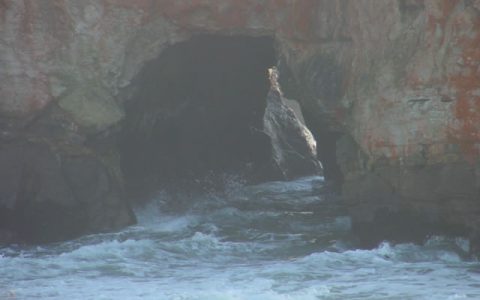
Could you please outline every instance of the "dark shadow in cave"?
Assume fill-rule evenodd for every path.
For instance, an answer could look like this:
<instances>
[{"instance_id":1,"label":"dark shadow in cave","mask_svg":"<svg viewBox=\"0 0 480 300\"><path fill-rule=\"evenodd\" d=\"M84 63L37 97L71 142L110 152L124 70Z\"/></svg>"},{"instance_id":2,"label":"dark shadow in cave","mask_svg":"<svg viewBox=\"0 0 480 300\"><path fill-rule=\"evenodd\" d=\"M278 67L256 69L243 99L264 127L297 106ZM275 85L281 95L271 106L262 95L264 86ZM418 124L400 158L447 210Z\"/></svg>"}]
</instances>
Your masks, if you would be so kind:
<instances>
[{"instance_id":1,"label":"dark shadow in cave","mask_svg":"<svg viewBox=\"0 0 480 300\"><path fill-rule=\"evenodd\" d=\"M306 122L311 130L316 140L321 142L320 143L317 148L318 160L322 162L323 170L323 174L327 182L331 183L335 192L340 192L344 178L338 163L337 154L337 141L343 134L332 130L324 129L329 127L321 121L314 118L307 113L305 117Z\"/></svg>"},{"instance_id":2,"label":"dark shadow in cave","mask_svg":"<svg viewBox=\"0 0 480 300\"><path fill-rule=\"evenodd\" d=\"M134 90L126 106L127 116L125 121L120 143L122 166L129 194L137 199L148 195L163 185L195 182L211 173L243 173L253 180L278 179L270 167L271 146L267 137L261 131L268 90L267 68L276 64L276 58L273 39L264 37L249 37L237 36L233 37L202 35L169 47L156 59L148 63L132 85Z\"/></svg>"}]
</instances>

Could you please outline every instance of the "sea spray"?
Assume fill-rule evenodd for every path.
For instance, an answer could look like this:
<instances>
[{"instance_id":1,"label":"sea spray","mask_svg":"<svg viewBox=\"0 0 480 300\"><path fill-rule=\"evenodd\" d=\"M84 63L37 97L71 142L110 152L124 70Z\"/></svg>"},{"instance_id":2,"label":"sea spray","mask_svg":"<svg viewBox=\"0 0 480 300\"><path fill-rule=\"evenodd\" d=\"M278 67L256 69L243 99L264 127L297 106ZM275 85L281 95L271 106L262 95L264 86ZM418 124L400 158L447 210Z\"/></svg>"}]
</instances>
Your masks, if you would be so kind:
<instances>
[{"instance_id":1,"label":"sea spray","mask_svg":"<svg viewBox=\"0 0 480 300\"><path fill-rule=\"evenodd\" d=\"M129 299L204 300L221 299L258 300L361 299L480 299L480 264L464 255L467 248L464 239L433 236L422 245L382 243L373 249L358 249L350 231L352 223L336 201L319 192L318 186L324 181L321 177L310 177L291 182L276 182L247 187L237 185L227 193L190 195L180 209L170 202L182 196L161 192L147 205L137 209L139 224L119 232L90 235L76 240L37 247L14 246L0 249L0 299L74 299Z\"/></svg>"}]
</instances>

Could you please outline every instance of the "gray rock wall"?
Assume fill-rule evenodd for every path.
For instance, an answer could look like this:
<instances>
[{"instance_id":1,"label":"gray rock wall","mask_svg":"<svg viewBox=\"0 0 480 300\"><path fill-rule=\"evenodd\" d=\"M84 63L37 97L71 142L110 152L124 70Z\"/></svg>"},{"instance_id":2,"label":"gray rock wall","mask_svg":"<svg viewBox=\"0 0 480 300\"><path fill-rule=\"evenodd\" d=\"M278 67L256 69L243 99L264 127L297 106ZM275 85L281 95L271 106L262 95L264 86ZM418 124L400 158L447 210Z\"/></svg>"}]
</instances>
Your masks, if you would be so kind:
<instances>
[{"instance_id":1,"label":"gray rock wall","mask_svg":"<svg viewBox=\"0 0 480 300\"><path fill-rule=\"evenodd\" d=\"M0 6L0 98L1 131L3 136L13 136L28 129L47 109L58 108L71 126L59 129L75 147L90 147L86 141L108 135L125 116L124 90L143 66L169 46L198 33L259 36L266 35L276 38L278 52L291 74L290 80L304 111L308 112L307 123L340 137L336 153L345 178L344 194L351 206L359 200L373 211L389 202L383 196L374 202L363 201L358 195L377 195L389 190L399 199L394 205L386 204L392 210L417 210L425 203L424 215L458 223L474 232L480 229L477 219L479 207L480 107L480 0L269 0L263 1L207 0L185 1L161 0L94 0L84 1L62 0L1 0ZM431 174L437 172L443 173L452 172L463 179L461 185L453 184L440 198L432 187L444 185L448 176ZM358 184L376 180L381 169L381 178L386 184ZM429 184L413 184L412 177ZM65 124L52 118L49 124Z\"/></svg>"}]
</instances>

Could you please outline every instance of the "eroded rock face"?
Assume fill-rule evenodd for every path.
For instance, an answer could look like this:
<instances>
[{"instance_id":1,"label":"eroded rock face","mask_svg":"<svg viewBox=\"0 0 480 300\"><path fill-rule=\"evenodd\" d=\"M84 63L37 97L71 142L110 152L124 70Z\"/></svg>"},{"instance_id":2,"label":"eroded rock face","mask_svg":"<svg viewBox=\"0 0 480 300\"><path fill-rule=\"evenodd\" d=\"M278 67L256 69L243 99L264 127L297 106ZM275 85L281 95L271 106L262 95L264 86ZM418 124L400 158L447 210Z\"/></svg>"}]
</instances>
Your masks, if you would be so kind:
<instances>
[{"instance_id":1,"label":"eroded rock face","mask_svg":"<svg viewBox=\"0 0 480 300\"><path fill-rule=\"evenodd\" d=\"M83 152L66 148L62 149L60 145L56 145L51 141L38 139L24 140L3 141L0 147L0 188L2 192L0 198L0 225L4 242L10 241L43 243L68 239L84 234L122 228L135 222L135 218L131 212L128 204L122 196L119 184L105 166L85 148Z\"/></svg>"},{"instance_id":2,"label":"eroded rock face","mask_svg":"<svg viewBox=\"0 0 480 300\"><path fill-rule=\"evenodd\" d=\"M270 69L270 75L271 87L267 99L267 104L263 118L264 124L264 131L270 140L272 151L272 158L285 179L288 179L315 174L319 174L322 166L318 163L316 142L312 134L302 122L303 118L300 111L295 112L288 104L281 91L278 82L277 69Z\"/></svg>"},{"instance_id":3,"label":"eroded rock face","mask_svg":"<svg viewBox=\"0 0 480 300\"><path fill-rule=\"evenodd\" d=\"M309 127L328 136L340 137L336 151L345 182L343 189L346 198L355 211L357 201L371 213L386 206L393 211L407 210L459 224L473 231L480 231L478 220L480 180L479 162L480 150L480 0L268 0L263 1L209 0L184 1L162 0L91 0L87 1L53 0L46 1L2 0L0 4L0 114L4 119L2 132L42 113L44 108L56 103L81 130L83 140L109 130L125 117L124 102L128 97L122 93L142 67L162 52L167 46L187 39L197 33L232 35L271 36L276 39L279 56L289 73L287 94L300 101ZM451 171L463 179L461 184L451 184L447 192L432 187L446 185ZM360 221L371 220L372 213L354 214ZM384 184L363 184L379 177ZM391 203L384 194L399 200Z\"/></svg>"}]
</instances>

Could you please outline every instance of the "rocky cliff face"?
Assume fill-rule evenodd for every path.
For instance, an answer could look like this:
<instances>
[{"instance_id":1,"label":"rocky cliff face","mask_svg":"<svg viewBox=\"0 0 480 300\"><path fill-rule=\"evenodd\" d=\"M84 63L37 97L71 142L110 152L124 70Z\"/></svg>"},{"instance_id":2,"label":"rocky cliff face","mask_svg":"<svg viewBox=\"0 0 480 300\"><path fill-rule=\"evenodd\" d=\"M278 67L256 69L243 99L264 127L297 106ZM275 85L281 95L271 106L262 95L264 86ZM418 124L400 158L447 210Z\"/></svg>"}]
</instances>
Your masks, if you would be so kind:
<instances>
[{"instance_id":1,"label":"rocky cliff face","mask_svg":"<svg viewBox=\"0 0 480 300\"><path fill-rule=\"evenodd\" d=\"M342 191L359 228L367 228L387 213L397 215L400 222L403 214L416 215L434 228L447 224L474 235L480 231L480 67L480 0L265 0L261 1L213 0L180 1L166 0L93 0L85 1L63 0L0 0L0 109L2 138L42 136L71 145L87 147L115 166L115 158L100 146L124 118L128 91L141 69L170 46L198 34L268 36L275 38L283 88L286 94L300 102L308 125L317 137L320 154L343 178ZM47 111L56 110L55 117L47 117L50 130L35 132ZM52 138L52 128L62 133ZM378 232L379 238L388 233Z\"/></svg>"}]
</instances>

